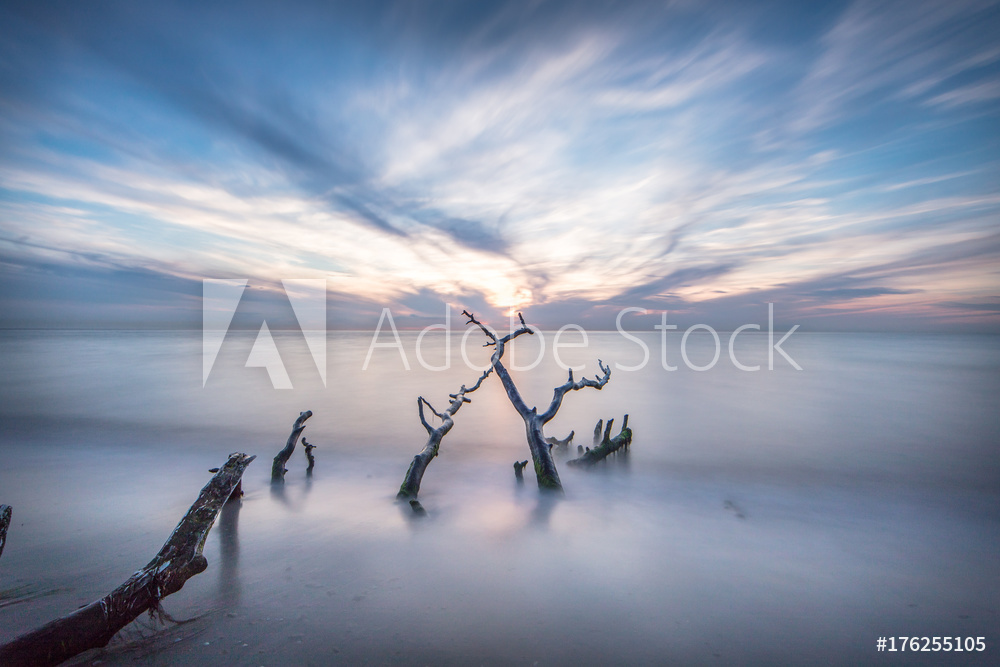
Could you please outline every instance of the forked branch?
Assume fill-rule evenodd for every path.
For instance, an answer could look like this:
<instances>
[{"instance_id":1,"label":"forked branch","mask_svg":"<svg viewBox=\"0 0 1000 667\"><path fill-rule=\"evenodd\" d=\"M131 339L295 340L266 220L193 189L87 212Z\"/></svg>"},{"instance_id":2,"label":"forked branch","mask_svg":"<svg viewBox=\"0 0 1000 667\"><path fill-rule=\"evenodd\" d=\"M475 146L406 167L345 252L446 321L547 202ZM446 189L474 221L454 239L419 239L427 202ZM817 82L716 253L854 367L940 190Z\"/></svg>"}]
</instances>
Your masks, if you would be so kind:
<instances>
[{"instance_id":1,"label":"forked branch","mask_svg":"<svg viewBox=\"0 0 1000 667\"><path fill-rule=\"evenodd\" d=\"M485 333L489 340L485 346L495 346L491 361L491 366L497 373L512 404L521 416L526 419L531 412L521 397L519 392L508 372L501 362L505 349L506 343L523 334L533 335L534 331L525 324L522 314L518 312L518 316L521 326L517 330L499 338L487 327L478 320L469 312L463 309L463 313L468 319L467 324L475 324Z\"/></svg>"},{"instance_id":2,"label":"forked branch","mask_svg":"<svg viewBox=\"0 0 1000 667\"><path fill-rule=\"evenodd\" d=\"M437 412L429 402L420 395L417 400L419 418L428 434L428 440L423 450L414 457L397 494L397 500L408 499L416 512L420 504L413 505L418 494L423 475L431 460L437 456L441 441L454 425L454 416L463 404L471 402L467 395L477 390L492 371L490 367L480 376L475 384L470 389L463 385L457 394L450 394L451 401L448 408L442 413ZM442 421L440 426L434 427L428 422L424 412L425 404L431 413Z\"/></svg>"},{"instance_id":3,"label":"forked branch","mask_svg":"<svg viewBox=\"0 0 1000 667\"><path fill-rule=\"evenodd\" d=\"M602 388L610 380L610 369L599 360L599 366L604 375L594 379L586 378L575 381L571 370L567 382L555 388L552 401L544 413L539 414L537 408L529 408L522 398L510 375L502 362L506 343L523 334L533 334L531 328L526 325L523 316L519 313L520 328L503 337L499 337L467 311L462 312L468 319L467 324L475 324L486 334L488 341L486 345L495 347L491 362L493 368L501 380L512 405L522 418L525 425L528 444L531 453L539 488L562 492L562 485L550 450L554 444L542 434L544 425L555 417L567 392L587 387Z\"/></svg>"},{"instance_id":4,"label":"forked branch","mask_svg":"<svg viewBox=\"0 0 1000 667\"><path fill-rule=\"evenodd\" d=\"M593 379L584 377L577 381L574 381L573 374L573 370L569 368L569 374L567 382L555 388L553 398L548 409L540 416L542 423L546 423L550 421L554 418L560 407L565 394L570 391L575 391L587 387L592 387L598 390L602 389L609 381L611 372L609 367L606 367L601 360L598 360L599 367L603 372L603 376L597 376Z\"/></svg>"}]
</instances>

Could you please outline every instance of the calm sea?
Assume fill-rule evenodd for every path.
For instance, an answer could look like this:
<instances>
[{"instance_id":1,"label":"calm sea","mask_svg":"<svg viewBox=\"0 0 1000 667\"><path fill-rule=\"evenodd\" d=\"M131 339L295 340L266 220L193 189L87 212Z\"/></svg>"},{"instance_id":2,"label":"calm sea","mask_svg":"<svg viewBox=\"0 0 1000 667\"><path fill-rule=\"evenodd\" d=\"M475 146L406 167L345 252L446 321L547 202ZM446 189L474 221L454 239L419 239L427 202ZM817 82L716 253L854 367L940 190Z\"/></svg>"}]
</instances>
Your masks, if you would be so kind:
<instances>
[{"instance_id":1,"label":"calm sea","mask_svg":"<svg viewBox=\"0 0 1000 667\"><path fill-rule=\"evenodd\" d=\"M598 357L613 366L608 386L571 393L545 433L589 446L596 420L628 416L635 435L630 454L587 472L559 463L566 494L559 500L540 498L528 467L526 486L515 485L512 462L529 458L522 425L494 376L472 395L425 476L420 497L429 515L418 520L393 500L411 458L426 441L415 410L421 394L442 411L449 395L479 376L463 359L461 331L451 335L449 360L442 332L427 334L417 357L416 334L402 333L401 347L370 347L371 333L329 333L325 386L301 332L272 332L293 389L274 389L265 368L244 367L257 332L230 332L204 386L201 332L103 332L0 331L0 502L14 506L14 520L0 564L0 642L111 591L153 556L215 468L234 450L259 455L246 474L243 506L221 518L205 546L210 568L165 601L167 611L187 624L130 628L105 651L86 658L112 664L358 664L760 663L876 663L878 636L985 636L987 653L962 653L962 664L990 664L1000 641L1000 501L1000 337L980 336L797 333L782 346L802 371L769 348L766 334L740 334L733 351L743 370L733 362L723 333L715 366L700 372L684 364L681 336L641 335L650 353L617 333L590 333L587 347L553 350L553 333L515 341L513 362L528 369L513 373L526 401L544 409L570 364L596 375ZM282 489L268 485L270 465L300 411L313 410L304 435L317 446L315 474L307 479L302 449L295 451ZM693 333L683 347L691 366L708 367L717 349L711 335ZM490 354L474 334L464 350L471 364L483 366ZM940 664L941 654L906 654L910 661Z\"/></svg>"}]
</instances>

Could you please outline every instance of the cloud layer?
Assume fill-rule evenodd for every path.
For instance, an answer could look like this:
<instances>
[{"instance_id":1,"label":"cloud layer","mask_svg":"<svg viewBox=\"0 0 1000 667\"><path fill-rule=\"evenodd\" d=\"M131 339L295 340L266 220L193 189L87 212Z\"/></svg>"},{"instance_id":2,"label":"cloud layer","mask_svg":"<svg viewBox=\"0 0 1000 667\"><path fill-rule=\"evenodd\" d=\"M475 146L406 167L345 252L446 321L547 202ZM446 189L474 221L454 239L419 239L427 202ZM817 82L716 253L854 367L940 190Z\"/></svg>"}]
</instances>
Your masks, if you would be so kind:
<instances>
[{"instance_id":1,"label":"cloud layer","mask_svg":"<svg viewBox=\"0 0 1000 667\"><path fill-rule=\"evenodd\" d=\"M576 3L407 4L356 5L214 5L209 9L135 3L28 3L4 7L0 59L0 326L196 324L201 278L246 278L270 291L284 278L327 278L332 292L331 326L367 327L384 305L402 314L438 316L444 302L496 310L525 308L544 325L573 321L604 327L627 305L670 311L726 327L773 300L782 312L816 330L853 328L1000 329L1000 132L1000 11L996 3L855 3L818 6L699 3L605 5Z\"/></svg>"}]
</instances>

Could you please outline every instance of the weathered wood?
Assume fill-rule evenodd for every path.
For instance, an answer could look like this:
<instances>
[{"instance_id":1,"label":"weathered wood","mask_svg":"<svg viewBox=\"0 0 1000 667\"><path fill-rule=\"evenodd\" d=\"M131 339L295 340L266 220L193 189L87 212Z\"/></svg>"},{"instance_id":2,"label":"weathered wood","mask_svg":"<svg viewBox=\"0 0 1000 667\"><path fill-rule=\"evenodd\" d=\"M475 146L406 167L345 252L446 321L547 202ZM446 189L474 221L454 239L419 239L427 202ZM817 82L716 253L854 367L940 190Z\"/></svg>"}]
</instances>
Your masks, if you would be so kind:
<instances>
[{"instance_id":1,"label":"weathered wood","mask_svg":"<svg viewBox=\"0 0 1000 667\"><path fill-rule=\"evenodd\" d=\"M585 378L574 382L573 370L569 370L568 380L555 388L553 398L545 412L539 413L537 407L529 408L522 398L509 373L501 362L506 343L523 334L533 335L533 331L526 325L522 314L518 314L521 325L519 329L503 337L498 337L487 327L481 323L469 311L462 311L468 320L467 324L475 324L484 332L489 341L483 346L495 348L491 360L491 364L501 381L512 405L521 417L525 425L526 437L533 462L539 489L563 492L562 485L551 452L551 445L547 442L543 432L544 425L554 418L566 393L586 387L602 389L610 379L610 368L605 366L602 361L598 360L599 367L604 374L593 379Z\"/></svg>"},{"instance_id":2,"label":"weathered wood","mask_svg":"<svg viewBox=\"0 0 1000 667\"><path fill-rule=\"evenodd\" d=\"M255 457L235 452L201 491L197 499L181 520L159 552L149 563L108 595L65 616L23 635L0 647L0 665L55 665L86 650L105 646L116 633L146 611L158 611L161 599L181 589L187 579L207 569L207 561L202 552L208 534L220 510L234 491L246 468Z\"/></svg>"},{"instance_id":3,"label":"weathered wood","mask_svg":"<svg viewBox=\"0 0 1000 667\"><path fill-rule=\"evenodd\" d=\"M311 417L313 413L308 410L299 414L294 424L291 432L284 448L274 457L272 467L272 474L271 478L272 482L283 482L285 473L288 470L284 467L292 455L298 439L305 427L305 421Z\"/></svg>"},{"instance_id":4,"label":"weathered wood","mask_svg":"<svg viewBox=\"0 0 1000 667\"><path fill-rule=\"evenodd\" d=\"M5 544L7 533L12 517L12 508L8 505L0 505L0 556L2 556Z\"/></svg>"},{"instance_id":5,"label":"weathered wood","mask_svg":"<svg viewBox=\"0 0 1000 667\"><path fill-rule=\"evenodd\" d=\"M229 499L226 502L226 504L236 503L243 497L244 493L242 489L242 480L240 480L230 495ZM221 468L210 468L209 471L214 474L219 472Z\"/></svg>"},{"instance_id":6,"label":"weathered wood","mask_svg":"<svg viewBox=\"0 0 1000 667\"><path fill-rule=\"evenodd\" d=\"M523 483L523 471L526 466L529 462L527 460L520 462L514 462L513 466L515 472L515 476L518 481Z\"/></svg>"},{"instance_id":7,"label":"weathered wood","mask_svg":"<svg viewBox=\"0 0 1000 667\"><path fill-rule=\"evenodd\" d=\"M448 395L452 400L444 413L438 413L428 401L422 397L418 397L417 403L420 420L428 434L428 440L422 451L415 455L406 474L397 494L397 500L403 500L410 499L411 501L417 497L424 472L429 464L438 454L441 441L454 425L454 416L463 405L472 401L465 395L477 390L493 370L488 368L479 378L473 387L469 388L463 385L458 393ZM424 404L436 416L442 420L442 424L435 428L430 425L424 415Z\"/></svg>"},{"instance_id":8,"label":"weathered wood","mask_svg":"<svg viewBox=\"0 0 1000 667\"><path fill-rule=\"evenodd\" d=\"M315 463L315 458L311 451L317 447L311 444L306 441L305 437L302 438L302 443L308 463L306 471L307 476L311 476Z\"/></svg>"},{"instance_id":9,"label":"weathered wood","mask_svg":"<svg viewBox=\"0 0 1000 667\"><path fill-rule=\"evenodd\" d=\"M547 437L545 441L550 445L562 450L568 449L569 444L573 441L575 435L575 431L571 431L569 435L565 438L560 440L560 439L553 437Z\"/></svg>"},{"instance_id":10,"label":"weathered wood","mask_svg":"<svg viewBox=\"0 0 1000 667\"><path fill-rule=\"evenodd\" d=\"M599 421L595 430L595 448L587 448L581 457L567 461L568 465L587 467L591 466L613 454L627 450L630 446L632 438L632 432L628 425L628 415L625 414L621 430L614 438L609 438L614 419L609 420L604 430L602 439L599 435L603 420Z\"/></svg>"}]
</instances>

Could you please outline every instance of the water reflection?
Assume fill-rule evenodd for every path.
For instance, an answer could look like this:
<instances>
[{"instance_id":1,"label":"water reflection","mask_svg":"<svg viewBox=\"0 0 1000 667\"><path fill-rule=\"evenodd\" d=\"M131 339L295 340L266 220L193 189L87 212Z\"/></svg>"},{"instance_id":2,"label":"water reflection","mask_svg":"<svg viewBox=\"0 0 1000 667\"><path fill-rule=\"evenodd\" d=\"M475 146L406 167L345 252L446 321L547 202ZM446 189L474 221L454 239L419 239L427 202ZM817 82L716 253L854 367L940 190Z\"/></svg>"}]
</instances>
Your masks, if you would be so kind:
<instances>
[{"instance_id":1,"label":"water reflection","mask_svg":"<svg viewBox=\"0 0 1000 667\"><path fill-rule=\"evenodd\" d=\"M308 426L317 443L337 443L336 460L311 476L300 457L284 484L269 486L265 466L249 469L247 514L227 505L207 549L210 564L205 587L196 579L168 604L195 613L218 604L238 605L237 615L216 614L204 636L184 641L158 664L326 664L334 646L342 663L428 662L702 664L715 661L749 664L807 662L821 651L833 662L864 663L872 649L846 655L844 637L863 638L892 626L984 634L997 625L998 471L1000 356L996 345L968 340L947 352L926 339L801 338L793 355L807 370L801 373L668 373L653 365L646 372L616 373L605 390L569 395L550 430L577 441L554 449L567 496L540 495L531 469L517 485L511 463L528 457L522 425L498 383L486 383L461 413L421 486L428 517L418 521L409 504L392 502L415 446L425 438L411 406L415 395L446 395L468 373L400 373L397 356L363 374L352 355L364 358L370 336L354 347L348 335L331 341L331 368L343 381L282 394L243 380L245 353L220 366L202 390L199 339L186 351L168 336L90 340L85 350L61 337L55 351L19 340L0 399L9 464L0 470L0 488L28 521L0 564L12 587L35 582L99 594L120 583L120 571L148 558L150 545L176 524L176 508L164 509L179 487L198 489L200 479L185 472L254 442L280 442L305 400L319 408ZM634 447L587 470L564 464L586 445L598 416L629 413L635 421ZM0 640L64 613L74 600L54 596L0 610ZM542 366L517 378L544 403L564 372ZM600 356L630 365L635 345L594 337ZM762 637L789 654L747 653ZM126 440L140 414L144 436L140 445ZM315 370L307 350L295 381ZM334 407L348 404L357 411L345 420ZM43 419L30 417L38 404L52 412ZM189 377L176 357L193 357ZM129 534L120 554L107 549Z\"/></svg>"},{"instance_id":2,"label":"water reflection","mask_svg":"<svg viewBox=\"0 0 1000 667\"><path fill-rule=\"evenodd\" d=\"M548 492L542 492L539 496L536 504L530 515L530 526L537 529L548 529L552 515L556 507L563 499L554 493Z\"/></svg>"},{"instance_id":3,"label":"water reflection","mask_svg":"<svg viewBox=\"0 0 1000 667\"><path fill-rule=\"evenodd\" d=\"M219 563L218 597L225 607L235 606L239 602L241 594L241 585L239 575L239 563L240 549L238 533L239 516L242 505L242 498L231 498L222 508L216 529L219 539L220 556Z\"/></svg>"},{"instance_id":4,"label":"water reflection","mask_svg":"<svg viewBox=\"0 0 1000 667\"><path fill-rule=\"evenodd\" d=\"M272 481L270 484L270 496L274 501L288 510L298 513L304 510L306 501L313 488L313 478L310 474L309 476L304 477L301 487L296 483L291 485L292 490L290 496L288 480Z\"/></svg>"},{"instance_id":5,"label":"water reflection","mask_svg":"<svg viewBox=\"0 0 1000 667\"><path fill-rule=\"evenodd\" d=\"M270 484L270 494L272 499L287 508L292 508L292 504L287 497L284 480L272 480Z\"/></svg>"}]
</instances>

